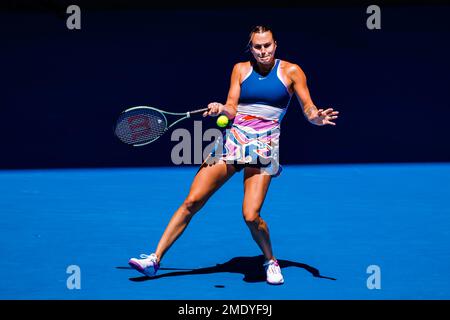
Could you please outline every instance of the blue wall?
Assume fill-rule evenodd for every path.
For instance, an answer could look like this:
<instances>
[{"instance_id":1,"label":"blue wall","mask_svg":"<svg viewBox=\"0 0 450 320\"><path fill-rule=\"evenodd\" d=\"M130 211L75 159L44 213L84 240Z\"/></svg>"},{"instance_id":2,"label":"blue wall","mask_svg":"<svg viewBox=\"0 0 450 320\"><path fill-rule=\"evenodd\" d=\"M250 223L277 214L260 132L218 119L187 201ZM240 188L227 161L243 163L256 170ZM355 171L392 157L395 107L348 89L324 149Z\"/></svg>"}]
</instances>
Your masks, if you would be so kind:
<instances>
[{"instance_id":1,"label":"blue wall","mask_svg":"<svg viewBox=\"0 0 450 320\"><path fill-rule=\"evenodd\" d=\"M152 105L162 109L181 112L204 106L211 101L225 101L233 64L250 58L245 51L249 29L256 24L269 24L274 28L278 41L278 57L299 64L306 73L312 97L317 106L331 106L342 112L336 126L316 127L307 122L294 98L282 123L281 163L332 163L450 161L450 103L447 97L450 87L450 22L450 6L382 6L382 30L367 30L366 25L366 5L322 7L263 7L259 9L244 7L203 8L125 7L82 7L81 31L67 30L65 7L61 6L56 10L2 10L0 14L1 62L0 136L1 140L0 168L130 166L173 165L169 153L175 144L168 133L156 142L141 148L132 148L120 143L112 134L113 121L124 108L136 105ZM206 118L202 124L204 129L215 127L214 118ZM186 121L179 125L192 131L193 121Z\"/></svg>"}]
</instances>

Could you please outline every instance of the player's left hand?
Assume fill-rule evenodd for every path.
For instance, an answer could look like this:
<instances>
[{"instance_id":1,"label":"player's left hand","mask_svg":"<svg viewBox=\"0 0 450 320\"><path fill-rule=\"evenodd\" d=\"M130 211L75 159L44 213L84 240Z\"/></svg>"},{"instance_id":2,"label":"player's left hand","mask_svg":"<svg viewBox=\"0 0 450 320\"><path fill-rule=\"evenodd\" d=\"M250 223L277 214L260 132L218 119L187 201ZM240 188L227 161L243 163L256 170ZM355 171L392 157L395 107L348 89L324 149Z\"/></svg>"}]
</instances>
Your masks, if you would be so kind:
<instances>
[{"instance_id":1,"label":"player's left hand","mask_svg":"<svg viewBox=\"0 0 450 320\"><path fill-rule=\"evenodd\" d=\"M338 118L338 116L339 112L334 110L333 108L329 108L325 110L323 109L319 109L315 120L314 123L320 126L327 125L337 125L331 120L334 120Z\"/></svg>"}]
</instances>

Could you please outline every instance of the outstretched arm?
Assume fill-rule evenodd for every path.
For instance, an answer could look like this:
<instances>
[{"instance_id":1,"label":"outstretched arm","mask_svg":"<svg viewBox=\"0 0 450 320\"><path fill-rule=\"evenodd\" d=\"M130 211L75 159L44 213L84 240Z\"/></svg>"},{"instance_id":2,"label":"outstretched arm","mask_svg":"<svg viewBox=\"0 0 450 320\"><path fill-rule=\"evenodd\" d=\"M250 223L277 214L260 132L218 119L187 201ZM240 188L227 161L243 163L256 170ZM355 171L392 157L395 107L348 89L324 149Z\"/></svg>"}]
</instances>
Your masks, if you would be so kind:
<instances>
[{"instance_id":1,"label":"outstretched arm","mask_svg":"<svg viewBox=\"0 0 450 320\"><path fill-rule=\"evenodd\" d=\"M229 119L233 119L235 116L237 111L237 107L240 95L240 63L237 63L234 67L232 71L230 86L226 103L222 104L217 102L213 102L208 105L209 110L204 113L203 116L209 116L207 115L216 116L221 114L225 114Z\"/></svg>"},{"instance_id":2,"label":"outstretched arm","mask_svg":"<svg viewBox=\"0 0 450 320\"><path fill-rule=\"evenodd\" d=\"M299 66L294 64L290 67L288 71L288 75L292 80L295 93L299 101L305 115L309 122L319 126L328 125L336 125L331 121L338 118L338 111L334 111L334 108L322 109L318 109L314 104L312 100L307 86L307 82L306 77L303 71Z\"/></svg>"}]
</instances>

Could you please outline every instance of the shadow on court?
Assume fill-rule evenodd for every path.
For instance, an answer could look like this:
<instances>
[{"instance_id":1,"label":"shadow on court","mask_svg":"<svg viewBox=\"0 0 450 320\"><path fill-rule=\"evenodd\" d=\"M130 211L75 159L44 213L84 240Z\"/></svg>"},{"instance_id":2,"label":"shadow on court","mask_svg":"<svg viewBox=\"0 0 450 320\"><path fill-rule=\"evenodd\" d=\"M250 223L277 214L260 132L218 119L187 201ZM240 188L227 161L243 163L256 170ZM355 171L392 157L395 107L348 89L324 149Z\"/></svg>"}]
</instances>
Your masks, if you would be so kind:
<instances>
[{"instance_id":1,"label":"shadow on court","mask_svg":"<svg viewBox=\"0 0 450 320\"><path fill-rule=\"evenodd\" d=\"M159 270L177 270L177 271L160 274L154 277L143 276L130 278L129 280L137 282L160 279L161 278L179 276L183 276L218 273L236 273L244 275L243 281L251 283L260 282L266 282L266 277L263 265L264 261L264 256L260 255L261 256L247 257L236 257L222 264L217 264L216 266L194 269L162 268ZM336 280L335 278L324 276L320 274L319 270L306 264L285 260L278 259L281 268L294 267L302 268L310 273L314 277L332 280ZM119 269L133 269L130 267L116 267Z\"/></svg>"}]
</instances>

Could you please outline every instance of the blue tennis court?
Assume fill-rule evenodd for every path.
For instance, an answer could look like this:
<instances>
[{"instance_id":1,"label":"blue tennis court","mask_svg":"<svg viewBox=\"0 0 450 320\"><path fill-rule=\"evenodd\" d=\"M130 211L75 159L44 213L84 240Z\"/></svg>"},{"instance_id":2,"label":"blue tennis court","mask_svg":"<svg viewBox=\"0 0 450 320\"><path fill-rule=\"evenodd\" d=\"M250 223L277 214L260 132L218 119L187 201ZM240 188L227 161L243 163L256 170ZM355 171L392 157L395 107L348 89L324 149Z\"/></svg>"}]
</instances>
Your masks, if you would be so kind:
<instances>
[{"instance_id":1,"label":"blue tennis court","mask_svg":"<svg viewBox=\"0 0 450 320\"><path fill-rule=\"evenodd\" d=\"M243 174L239 172L217 192L194 218L184 234L167 253L157 277L152 279L143 276L128 266L128 258L144 253L151 253L171 216L185 198L197 167L45 170L5 170L0 172L1 210L0 239L3 260L0 266L1 299L287 299L450 299L450 252L450 210L448 204L450 193L450 163L418 164L368 164L284 166L283 174L272 181L261 215L268 222L275 254L280 262L285 280L282 286L266 285L261 254L242 218ZM374 267L378 268L376 289L368 289L368 283ZM77 268L77 288L68 289L73 267Z\"/></svg>"}]
</instances>

